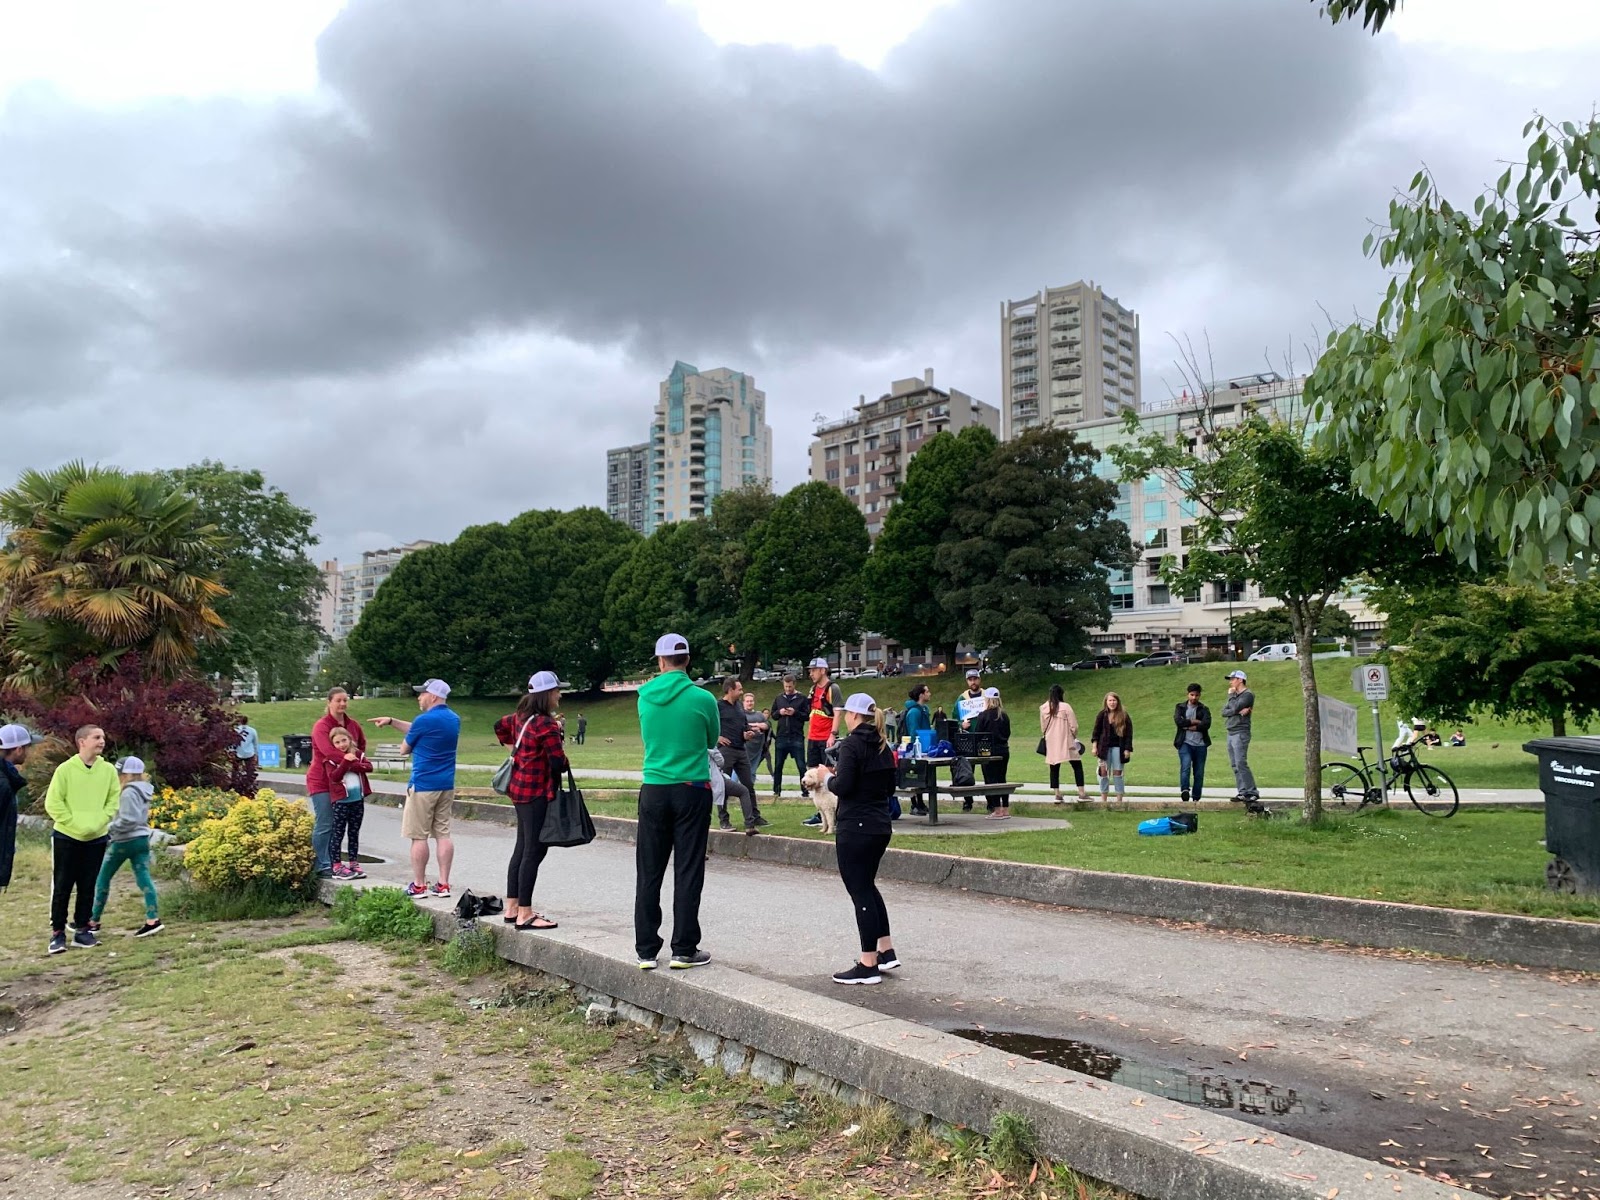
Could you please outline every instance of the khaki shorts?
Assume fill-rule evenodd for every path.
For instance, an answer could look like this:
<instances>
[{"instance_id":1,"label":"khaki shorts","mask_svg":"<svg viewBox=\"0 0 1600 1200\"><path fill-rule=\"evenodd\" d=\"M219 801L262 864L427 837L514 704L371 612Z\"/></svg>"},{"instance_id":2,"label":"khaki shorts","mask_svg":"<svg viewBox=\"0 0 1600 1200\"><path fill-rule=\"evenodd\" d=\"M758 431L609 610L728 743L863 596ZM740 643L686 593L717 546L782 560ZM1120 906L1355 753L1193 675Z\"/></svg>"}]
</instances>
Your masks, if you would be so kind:
<instances>
[{"instance_id":1,"label":"khaki shorts","mask_svg":"<svg viewBox=\"0 0 1600 1200\"><path fill-rule=\"evenodd\" d=\"M408 788L406 801L402 812L401 831L404 838L414 841L449 837L454 789L430 791L414 791Z\"/></svg>"}]
</instances>

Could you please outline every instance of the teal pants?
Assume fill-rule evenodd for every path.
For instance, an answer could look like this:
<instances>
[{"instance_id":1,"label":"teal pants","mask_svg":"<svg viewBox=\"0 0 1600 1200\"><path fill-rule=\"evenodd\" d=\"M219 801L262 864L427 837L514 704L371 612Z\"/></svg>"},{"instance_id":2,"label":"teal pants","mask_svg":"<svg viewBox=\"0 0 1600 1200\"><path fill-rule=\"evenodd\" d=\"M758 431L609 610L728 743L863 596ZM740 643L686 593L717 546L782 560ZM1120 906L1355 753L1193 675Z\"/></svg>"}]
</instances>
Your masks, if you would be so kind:
<instances>
[{"instance_id":1,"label":"teal pants","mask_svg":"<svg viewBox=\"0 0 1600 1200\"><path fill-rule=\"evenodd\" d=\"M149 838L144 837L127 840L110 842L96 882L92 919L98 922L101 918L107 902L112 880L125 861L130 865L136 882L144 894L147 922L158 919L158 898L150 870L150 855Z\"/></svg>"}]
</instances>

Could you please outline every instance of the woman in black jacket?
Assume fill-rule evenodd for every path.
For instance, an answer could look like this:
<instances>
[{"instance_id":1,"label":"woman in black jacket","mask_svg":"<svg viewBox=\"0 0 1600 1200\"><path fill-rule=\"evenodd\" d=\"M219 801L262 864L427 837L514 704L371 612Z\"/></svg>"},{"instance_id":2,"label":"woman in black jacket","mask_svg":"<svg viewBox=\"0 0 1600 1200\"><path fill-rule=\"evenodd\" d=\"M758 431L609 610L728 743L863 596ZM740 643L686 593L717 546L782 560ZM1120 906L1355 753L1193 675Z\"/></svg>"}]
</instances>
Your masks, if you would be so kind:
<instances>
[{"instance_id":1,"label":"woman in black jacket","mask_svg":"<svg viewBox=\"0 0 1600 1200\"><path fill-rule=\"evenodd\" d=\"M1006 783L1009 755L1010 720L1004 709L998 688L990 687L984 691L986 707L978 714L973 723L976 731L990 734L990 756L978 759L984 783ZM987 819L998 820L1009 819L1009 792L986 795Z\"/></svg>"},{"instance_id":2,"label":"woman in black jacket","mask_svg":"<svg viewBox=\"0 0 1600 1200\"><path fill-rule=\"evenodd\" d=\"M1133 751L1133 724L1117 693L1108 692L1103 701L1103 706L1096 718L1092 735L1093 751L1099 761L1100 788L1103 802L1109 803L1108 794L1114 782L1119 804L1125 804L1124 769Z\"/></svg>"},{"instance_id":3,"label":"woman in black jacket","mask_svg":"<svg viewBox=\"0 0 1600 1200\"><path fill-rule=\"evenodd\" d=\"M869 985L881 983L881 971L896 969L900 964L892 946L887 909L874 880L892 834L890 801L896 786L896 763L884 734L883 716L870 695L858 692L847 698L844 708L848 735L838 743L838 766L822 783L839 799L836 817L836 852L839 872L854 905L861 950L859 961L832 977L836 983Z\"/></svg>"}]
</instances>

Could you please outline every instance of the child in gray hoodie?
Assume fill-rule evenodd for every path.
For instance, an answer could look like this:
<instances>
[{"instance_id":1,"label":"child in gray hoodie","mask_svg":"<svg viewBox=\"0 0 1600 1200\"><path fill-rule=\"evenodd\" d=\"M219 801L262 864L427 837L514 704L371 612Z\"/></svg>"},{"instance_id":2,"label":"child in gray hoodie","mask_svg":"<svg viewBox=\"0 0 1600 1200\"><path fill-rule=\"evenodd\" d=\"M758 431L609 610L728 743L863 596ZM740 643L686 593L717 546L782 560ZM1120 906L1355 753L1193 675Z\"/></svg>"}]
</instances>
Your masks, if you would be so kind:
<instances>
[{"instance_id":1,"label":"child in gray hoodie","mask_svg":"<svg viewBox=\"0 0 1600 1200\"><path fill-rule=\"evenodd\" d=\"M116 765L122 786L118 811L108 827L109 846L97 879L90 928L98 931L109 894L112 879L125 861L129 864L145 899L146 921L132 931L134 937L146 937L164 928L158 912L158 897L150 870L150 836L149 812L154 789L145 777L145 764L139 758L129 756Z\"/></svg>"}]
</instances>

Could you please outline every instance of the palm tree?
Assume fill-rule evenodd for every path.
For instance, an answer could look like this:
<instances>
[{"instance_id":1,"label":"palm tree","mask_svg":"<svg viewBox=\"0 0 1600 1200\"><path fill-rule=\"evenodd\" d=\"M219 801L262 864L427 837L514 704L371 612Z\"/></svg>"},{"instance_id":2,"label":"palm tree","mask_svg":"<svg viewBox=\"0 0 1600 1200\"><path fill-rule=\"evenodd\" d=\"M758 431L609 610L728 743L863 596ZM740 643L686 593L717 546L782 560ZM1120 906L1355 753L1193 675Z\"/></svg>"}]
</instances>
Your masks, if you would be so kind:
<instances>
[{"instance_id":1,"label":"palm tree","mask_svg":"<svg viewBox=\"0 0 1600 1200\"><path fill-rule=\"evenodd\" d=\"M195 499L159 478L73 462L49 472L27 470L12 489L0 493L0 523L6 538L0 549L0 663L6 685L33 692L60 682L71 667L87 659L109 665L131 650L159 674L171 677L193 661L199 643L220 635L224 626L213 605L226 591L215 573L219 537L215 527L200 522Z\"/></svg>"}]
</instances>

